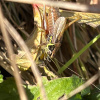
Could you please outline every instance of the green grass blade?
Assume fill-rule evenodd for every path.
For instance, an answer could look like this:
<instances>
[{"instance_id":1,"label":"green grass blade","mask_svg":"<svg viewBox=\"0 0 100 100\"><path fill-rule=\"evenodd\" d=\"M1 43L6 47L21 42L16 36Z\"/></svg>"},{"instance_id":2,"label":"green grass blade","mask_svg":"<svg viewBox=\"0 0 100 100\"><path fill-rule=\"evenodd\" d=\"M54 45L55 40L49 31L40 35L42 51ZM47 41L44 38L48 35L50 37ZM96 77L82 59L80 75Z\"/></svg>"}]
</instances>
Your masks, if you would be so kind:
<instances>
[{"instance_id":1,"label":"green grass blade","mask_svg":"<svg viewBox=\"0 0 100 100\"><path fill-rule=\"evenodd\" d=\"M94 43L100 38L100 34L98 35L92 40L83 48L70 59L63 67L58 70L59 75L60 74L70 65L83 53L85 51Z\"/></svg>"}]
</instances>

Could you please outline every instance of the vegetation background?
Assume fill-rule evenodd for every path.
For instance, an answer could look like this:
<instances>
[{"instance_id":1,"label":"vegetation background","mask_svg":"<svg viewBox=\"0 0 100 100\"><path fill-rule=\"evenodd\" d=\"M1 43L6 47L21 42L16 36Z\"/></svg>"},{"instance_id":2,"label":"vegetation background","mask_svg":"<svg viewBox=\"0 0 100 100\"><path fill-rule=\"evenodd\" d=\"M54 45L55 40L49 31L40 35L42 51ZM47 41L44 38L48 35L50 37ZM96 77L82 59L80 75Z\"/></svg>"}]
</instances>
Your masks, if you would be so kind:
<instances>
[{"instance_id":1,"label":"vegetation background","mask_svg":"<svg viewBox=\"0 0 100 100\"><path fill-rule=\"evenodd\" d=\"M44 2L52 5L57 4L56 7L60 6L59 7L60 16L64 16L64 17L68 18L68 22L66 24L71 22L76 19L78 14L82 18L71 25L64 33L61 43L61 45L54 58L42 59L42 53L44 56L44 51L43 51L47 44L43 45L44 41L46 41L46 38L42 38L42 44L41 41L41 37L40 33L43 33L44 31L39 25L44 22L40 18L40 14L43 15L43 9L41 5L38 5L38 9L42 12L38 12L38 10L32 5L34 4L24 0L23 4L21 0L14 2L14 0L1 0L0 5L0 96L1 100L17 100L22 99L20 100L25 100L29 99L30 100L67 100L69 97L69 100L100 100L100 82L99 78L100 50L100 45L99 41L100 35L100 13L99 8L100 0L78 0L56 1L46 1ZM72 8L66 5L71 5L75 4L75 7ZM30 1L35 3L39 1L30 0ZM80 9L77 8L77 4L80 4ZM81 8L90 7L86 10ZM41 1L43 0L39 0L40 3L45 3ZM60 3L65 4L61 7ZM37 13L33 13L34 10Z\"/></svg>"}]
</instances>

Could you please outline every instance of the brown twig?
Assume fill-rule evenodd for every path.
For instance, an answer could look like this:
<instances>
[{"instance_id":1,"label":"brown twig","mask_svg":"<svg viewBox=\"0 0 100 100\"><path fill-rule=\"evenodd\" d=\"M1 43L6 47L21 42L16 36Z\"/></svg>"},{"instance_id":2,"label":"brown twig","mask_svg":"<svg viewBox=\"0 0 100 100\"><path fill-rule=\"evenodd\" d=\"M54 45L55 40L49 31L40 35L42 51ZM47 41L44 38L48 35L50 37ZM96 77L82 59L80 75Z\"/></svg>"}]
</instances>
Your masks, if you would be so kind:
<instances>
[{"instance_id":1,"label":"brown twig","mask_svg":"<svg viewBox=\"0 0 100 100\"><path fill-rule=\"evenodd\" d=\"M73 3L69 2L57 1L43 0L4 0L7 1L16 2L21 3L34 4L32 3L42 4L46 5L51 6L62 8L66 9L79 11L86 12L99 13L100 13L100 5L88 5Z\"/></svg>"},{"instance_id":2,"label":"brown twig","mask_svg":"<svg viewBox=\"0 0 100 100\"><path fill-rule=\"evenodd\" d=\"M14 73L13 73L16 83L18 90L19 95L21 100L27 100L27 99L24 89L21 84L22 84L20 75L19 74L18 68L17 68L15 60L15 57L13 56L14 54L12 47L12 45L7 31L4 23L4 19L2 18L4 18L2 13L1 4L0 7L0 24L2 25L0 25L2 33L3 33L3 37L8 51L9 57L11 61L11 65L12 65L14 69Z\"/></svg>"}]
</instances>

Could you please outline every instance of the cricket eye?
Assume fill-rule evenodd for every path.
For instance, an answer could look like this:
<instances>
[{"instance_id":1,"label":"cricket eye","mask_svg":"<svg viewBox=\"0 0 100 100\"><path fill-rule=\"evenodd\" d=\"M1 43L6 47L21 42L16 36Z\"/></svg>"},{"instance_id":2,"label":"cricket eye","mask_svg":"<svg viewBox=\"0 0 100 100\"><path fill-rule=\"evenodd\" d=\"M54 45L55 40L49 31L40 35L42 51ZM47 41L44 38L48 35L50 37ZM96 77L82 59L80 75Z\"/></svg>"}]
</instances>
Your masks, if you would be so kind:
<instances>
[{"instance_id":1,"label":"cricket eye","mask_svg":"<svg viewBox=\"0 0 100 100\"><path fill-rule=\"evenodd\" d=\"M49 45L48 48L50 51L53 51L55 47L55 45Z\"/></svg>"}]
</instances>

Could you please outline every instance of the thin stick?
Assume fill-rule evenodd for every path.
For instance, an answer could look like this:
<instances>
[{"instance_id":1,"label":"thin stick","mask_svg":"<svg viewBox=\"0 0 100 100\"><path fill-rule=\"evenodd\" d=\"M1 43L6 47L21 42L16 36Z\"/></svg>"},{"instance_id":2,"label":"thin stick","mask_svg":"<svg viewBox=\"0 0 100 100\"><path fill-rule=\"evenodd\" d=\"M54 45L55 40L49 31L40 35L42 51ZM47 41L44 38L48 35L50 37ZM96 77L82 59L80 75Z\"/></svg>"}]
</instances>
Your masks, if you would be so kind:
<instances>
[{"instance_id":1,"label":"thin stick","mask_svg":"<svg viewBox=\"0 0 100 100\"><path fill-rule=\"evenodd\" d=\"M95 81L98 79L99 75L99 73L96 74L86 82L82 85L77 88L71 92L69 93L67 97L65 96L60 100L67 100L71 97L80 92L84 89L88 87L90 85Z\"/></svg>"},{"instance_id":2,"label":"thin stick","mask_svg":"<svg viewBox=\"0 0 100 100\"><path fill-rule=\"evenodd\" d=\"M18 69L16 65L15 58L13 55L14 55L13 48L12 50L12 45L7 31L6 30L3 18L4 18L2 13L1 4L0 7L0 24L2 25L0 25L2 33L3 33L3 37L8 51L9 57L11 61L11 64L14 69L14 72L13 73L17 87L19 95L21 100L27 100L26 94L24 90L24 89L21 84L22 84Z\"/></svg>"},{"instance_id":3,"label":"thin stick","mask_svg":"<svg viewBox=\"0 0 100 100\"><path fill-rule=\"evenodd\" d=\"M72 10L78 11L87 12L100 13L100 5L88 5L73 3L69 2L57 1L43 0L4 0L7 1L15 2L24 3L31 4L35 3L40 4L51 6L62 8Z\"/></svg>"}]
</instances>

